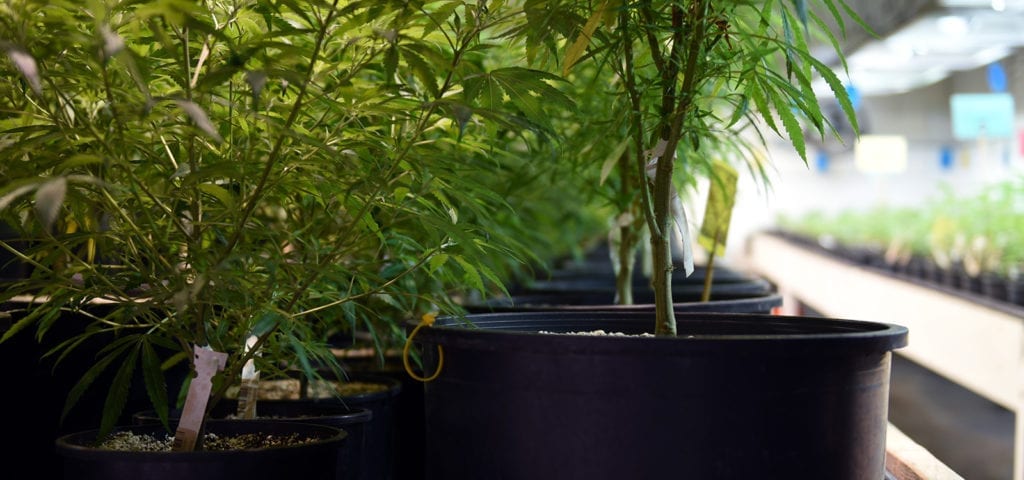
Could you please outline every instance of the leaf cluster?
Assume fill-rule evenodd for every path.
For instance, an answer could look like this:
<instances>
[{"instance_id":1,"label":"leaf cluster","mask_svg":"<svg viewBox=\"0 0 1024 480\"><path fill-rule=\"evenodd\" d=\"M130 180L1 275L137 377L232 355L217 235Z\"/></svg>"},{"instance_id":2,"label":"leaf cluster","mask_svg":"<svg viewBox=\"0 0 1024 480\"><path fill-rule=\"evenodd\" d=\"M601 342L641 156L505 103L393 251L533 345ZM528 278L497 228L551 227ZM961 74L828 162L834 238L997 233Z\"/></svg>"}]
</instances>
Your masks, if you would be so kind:
<instances>
[{"instance_id":1,"label":"leaf cluster","mask_svg":"<svg viewBox=\"0 0 1024 480\"><path fill-rule=\"evenodd\" d=\"M513 221L517 188L547 178L541 165L527 165L505 152L549 150L554 137L549 110L572 107L555 76L511 63L509 54L491 55L519 14L501 2L341 1L246 0L196 2L175 0L71 2L26 0L7 4L0 26L0 44L10 61L0 64L0 73L13 80L0 88L0 219L17 230L20 242L2 241L0 246L31 267L31 275L6 285L0 298L19 319L3 338L31 329L41 339L71 311L90 319L49 353L58 363L92 336L113 337L69 397L68 410L104 372L116 372L101 427L110 429L119 416L131 379L140 372L153 405L164 414L172 402L164 385L165 372L190 360L193 344L231 354L225 372L217 378L218 392L235 382L243 364L252 358L268 377L292 367L314 377L324 365L339 369L325 340L338 332L369 331L380 351L404 338L404 321L427 311L456 309L450 291L500 288L513 266L534 254L524 238L532 225ZM242 347L251 335L259 337L257 348L248 352Z\"/></svg>"}]
</instances>

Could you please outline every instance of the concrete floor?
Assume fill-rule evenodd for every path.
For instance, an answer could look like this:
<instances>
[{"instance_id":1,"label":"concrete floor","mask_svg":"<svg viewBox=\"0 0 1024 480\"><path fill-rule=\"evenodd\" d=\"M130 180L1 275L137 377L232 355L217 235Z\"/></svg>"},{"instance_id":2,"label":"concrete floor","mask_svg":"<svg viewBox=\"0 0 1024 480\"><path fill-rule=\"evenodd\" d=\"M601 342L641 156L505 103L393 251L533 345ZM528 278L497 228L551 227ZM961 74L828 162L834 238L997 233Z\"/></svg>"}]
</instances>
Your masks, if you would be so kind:
<instances>
[{"instance_id":1,"label":"concrete floor","mask_svg":"<svg viewBox=\"0 0 1024 480\"><path fill-rule=\"evenodd\" d=\"M897 352L894 356L890 392L889 421L966 480L1011 480L1013 464L1014 413L956 384L901 356Z\"/></svg>"}]
</instances>

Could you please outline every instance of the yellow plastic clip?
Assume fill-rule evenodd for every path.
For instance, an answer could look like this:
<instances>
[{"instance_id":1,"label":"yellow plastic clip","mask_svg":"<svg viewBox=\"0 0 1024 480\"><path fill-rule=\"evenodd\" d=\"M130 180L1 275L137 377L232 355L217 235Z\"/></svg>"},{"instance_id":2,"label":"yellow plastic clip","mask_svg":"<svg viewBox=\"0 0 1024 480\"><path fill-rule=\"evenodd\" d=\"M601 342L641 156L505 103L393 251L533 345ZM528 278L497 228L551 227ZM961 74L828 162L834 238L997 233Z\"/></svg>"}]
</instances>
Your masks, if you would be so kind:
<instances>
[{"instance_id":1,"label":"yellow plastic clip","mask_svg":"<svg viewBox=\"0 0 1024 480\"><path fill-rule=\"evenodd\" d=\"M403 349L403 363L407 373L414 379L421 382L428 382L436 379L439 375L443 366L444 355L442 347L438 344L438 358L436 371L428 377L422 377L417 375L413 370L409 361L409 354L412 344L413 339L419 329L425 326L431 326L434 322L436 318L436 313L426 313L421 317L421 321L413 330L408 337Z\"/></svg>"}]
</instances>

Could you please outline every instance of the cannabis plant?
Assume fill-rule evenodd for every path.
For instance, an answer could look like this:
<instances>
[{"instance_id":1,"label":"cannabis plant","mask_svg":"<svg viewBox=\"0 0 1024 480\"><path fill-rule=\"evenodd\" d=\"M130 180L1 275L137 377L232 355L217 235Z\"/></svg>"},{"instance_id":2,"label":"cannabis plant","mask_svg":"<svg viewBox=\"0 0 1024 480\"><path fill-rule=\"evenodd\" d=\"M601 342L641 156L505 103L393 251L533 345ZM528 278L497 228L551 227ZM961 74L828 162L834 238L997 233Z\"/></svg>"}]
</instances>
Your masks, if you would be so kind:
<instances>
[{"instance_id":1,"label":"cannabis plant","mask_svg":"<svg viewBox=\"0 0 1024 480\"><path fill-rule=\"evenodd\" d=\"M17 320L2 339L27 331L43 338L72 311L90 319L49 353L58 363L94 335L113 337L68 396L66 413L88 388L109 388L101 428L108 431L119 418L131 380L141 372L146 392L166 424L176 390L165 387L165 372L207 350L225 355L213 379L207 409L250 367L269 375L296 368L314 377L324 365L339 368L323 339L339 330L365 330L382 339L401 333L404 320L451 303L446 292L456 283L478 288L502 282L500 258L528 259L515 225L490 229L510 208L497 188L508 184L506 156L487 154L493 141L541 149L552 136L546 112L551 105L571 106L551 74L486 59L513 13L496 2L344 1L241 0L219 1L20 1L0 5L0 46L7 57L0 70L9 81L0 86L0 217L16 229L19 242L2 241L0 247L30 267L31 274L4 287L0 297ZM114 373L112 385L93 385L107 371Z\"/></svg>"},{"instance_id":2,"label":"cannabis plant","mask_svg":"<svg viewBox=\"0 0 1024 480\"><path fill-rule=\"evenodd\" d=\"M632 258L631 249L643 237L635 233L645 228L652 244L657 334L675 334L670 284L674 266L671 244L674 229L684 241L684 267L693 268L689 235L680 191L697 180L720 181L713 166L718 159L741 163L761 180L768 181L760 149L769 134L786 138L806 163L805 128L819 136L836 134L823 112L813 86L818 79L826 83L855 128L856 118L841 77L815 55L822 47L835 51L842 62L841 40L849 21L868 28L842 0L807 1L695 0L538 0L525 3L530 23L518 32L529 39L533 61L559 71L604 110L579 108L594 128L576 130L579 145L594 145L577 157L602 174L583 177L579 188L605 188L619 207L620 259ZM621 299L624 287L630 277L619 274Z\"/></svg>"}]
</instances>

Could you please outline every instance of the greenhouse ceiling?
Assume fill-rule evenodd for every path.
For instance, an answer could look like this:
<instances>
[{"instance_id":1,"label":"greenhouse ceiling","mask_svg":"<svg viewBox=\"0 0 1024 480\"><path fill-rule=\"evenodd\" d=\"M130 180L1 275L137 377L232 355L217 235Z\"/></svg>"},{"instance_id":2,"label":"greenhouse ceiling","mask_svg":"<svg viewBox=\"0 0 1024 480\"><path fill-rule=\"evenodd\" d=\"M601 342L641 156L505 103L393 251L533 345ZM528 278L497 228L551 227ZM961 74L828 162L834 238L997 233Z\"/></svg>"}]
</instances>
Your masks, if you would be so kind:
<instances>
[{"instance_id":1,"label":"greenhouse ceiling","mask_svg":"<svg viewBox=\"0 0 1024 480\"><path fill-rule=\"evenodd\" d=\"M927 1L913 0L891 1L860 0L848 2L878 34L879 38L850 35L850 25L845 49L851 82L861 95L872 96L903 93L939 82L955 72L974 69L1002 60L1024 45L1024 0L943 0Z\"/></svg>"}]
</instances>

